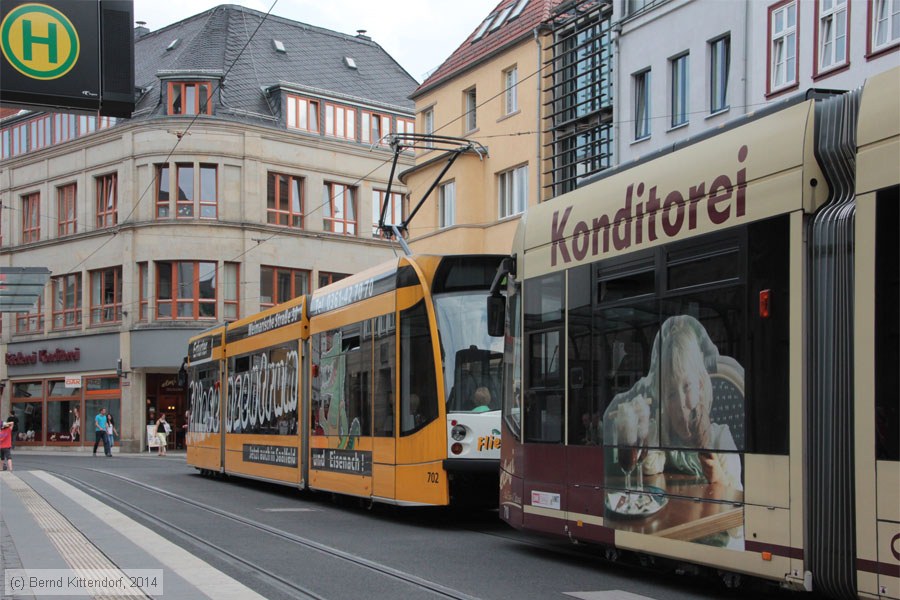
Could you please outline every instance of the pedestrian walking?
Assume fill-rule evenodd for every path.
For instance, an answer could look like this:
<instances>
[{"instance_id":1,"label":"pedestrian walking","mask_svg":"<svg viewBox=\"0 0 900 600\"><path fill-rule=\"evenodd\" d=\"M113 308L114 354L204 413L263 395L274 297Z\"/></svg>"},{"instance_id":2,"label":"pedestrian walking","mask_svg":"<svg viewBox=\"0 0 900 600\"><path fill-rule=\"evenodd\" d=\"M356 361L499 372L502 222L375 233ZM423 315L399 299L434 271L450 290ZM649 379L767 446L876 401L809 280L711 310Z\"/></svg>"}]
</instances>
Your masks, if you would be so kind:
<instances>
[{"instance_id":1,"label":"pedestrian walking","mask_svg":"<svg viewBox=\"0 0 900 600\"><path fill-rule=\"evenodd\" d=\"M102 442L105 454L107 457L111 456L111 452L107 432L107 409L103 407L95 418L95 442L93 450L93 455L96 456L98 445Z\"/></svg>"},{"instance_id":2,"label":"pedestrian walking","mask_svg":"<svg viewBox=\"0 0 900 600\"><path fill-rule=\"evenodd\" d=\"M114 446L114 440L119 434L115 427L114 419L112 414L108 414L107 419L107 426L106 428L108 441L108 445L110 449L110 453L111 455L111 450Z\"/></svg>"},{"instance_id":3,"label":"pedestrian walking","mask_svg":"<svg viewBox=\"0 0 900 600\"><path fill-rule=\"evenodd\" d=\"M12 432L13 422L7 421L0 426L0 461L3 464L2 471L13 471L12 460Z\"/></svg>"},{"instance_id":4,"label":"pedestrian walking","mask_svg":"<svg viewBox=\"0 0 900 600\"><path fill-rule=\"evenodd\" d=\"M156 432L159 442L158 456L166 456L167 438L167 434L171 432L171 426L166 420L166 413L162 412L156 422Z\"/></svg>"},{"instance_id":5,"label":"pedestrian walking","mask_svg":"<svg viewBox=\"0 0 900 600\"><path fill-rule=\"evenodd\" d=\"M11 406L9 417L7 421L12 423L11 440L11 448L14 449L16 441L19 431L19 420Z\"/></svg>"}]
</instances>

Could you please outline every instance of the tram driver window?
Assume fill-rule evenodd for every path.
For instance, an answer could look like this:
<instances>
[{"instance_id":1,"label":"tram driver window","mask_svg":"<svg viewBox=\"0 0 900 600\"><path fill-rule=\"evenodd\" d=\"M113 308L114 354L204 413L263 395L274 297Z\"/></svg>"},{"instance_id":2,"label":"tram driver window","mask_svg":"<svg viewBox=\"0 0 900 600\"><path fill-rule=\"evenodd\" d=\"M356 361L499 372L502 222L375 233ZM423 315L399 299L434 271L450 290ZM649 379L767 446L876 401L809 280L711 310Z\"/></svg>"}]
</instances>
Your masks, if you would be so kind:
<instances>
[{"instance_id":1,"label":"tram driver window","mask_svg":"<svg viewBox=\"0 0 900 600\"><path fill-rule=\"evenodd\" d=\"M527 364L527 380L524 410L524 434L526 441L553 443L561 443L563 439L564 394L562 372L565 351L562 324L563 316L563 273L556 273L525 282L525 316Z\"/></svg>"}]
</instances>

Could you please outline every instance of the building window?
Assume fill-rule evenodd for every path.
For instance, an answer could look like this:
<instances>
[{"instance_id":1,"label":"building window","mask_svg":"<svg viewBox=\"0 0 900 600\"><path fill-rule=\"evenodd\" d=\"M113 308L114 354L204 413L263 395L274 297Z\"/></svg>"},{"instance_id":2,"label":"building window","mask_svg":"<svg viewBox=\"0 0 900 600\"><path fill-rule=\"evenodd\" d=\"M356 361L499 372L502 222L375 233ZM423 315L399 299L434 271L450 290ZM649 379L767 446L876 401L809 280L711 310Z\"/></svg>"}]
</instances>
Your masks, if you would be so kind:
<instances>
[{"instance_id":1,"label":"building window","mask_svg":"<svg viewBox=\"0 0 900 600\"><path fill-rule=\"evenodd\" d=\"M352 140L356 140L355 131L355 120L356 110L352 108L344 106L326 103L325 108L326 124L325 133L330 136Z\"/></svg>"},{"instance_id":2,"label":"building window","mask_svg":"<svg viewBox=\"0 0 900 600\"><path fill-rule=\"evenodd\" d=\"M818 22L816 51L818 55L815 75L847 64L848 58L847 50L849 29L847 0L820 0L817 4L818 12Z\"/></svg>"},{"instance_id":3,"label":"building window","mask_svg":"<svg viewBox=\"0 0 900 600\"><path fill-rule=\"evenodd\" d=\"M689 55L686 54L671 60L671 127L676 127L688 123L688 91Z\"/></svg>"},{"instance_id":4,"label":"building window","mask_svg":"<svg viewBox=\"0 0 900 600\"><path fill-rule=\"evenodd\" d=\"M451 181L440 185L438 199L438 227L443 228L455 225L455 182Z\"/></svg>"},{"instance_id":5,"label":"building window","mask_svg":"<svg viewBox=\"0 0 900 600\"><path fill-rule=\"evenodd\" d=\"M213 262L193 261L159 261L155 263L157 276L156 299L157 319L216 319L217 264Z\"/></svg>"},{"instance_id":6,"label":"building window","mask_svg":"<svg viewBox=\"0 0 900 600\"><path fill-rule=\"evenodd\" d=\"M722 111L728 108L728 98L727 94L730 66L730 36L725 36L710 42L710 112L714 113Z\"/></svg>"},{"instance_id":7,"label":"building window","mask_svg":"<svg viewBox=\"0 0 900 600\"><path fill-rule=\"evenodd\" d=\"M57 212L58 236L60 237L76 233L77 225L76 200L76 193L77 187L75 183L57 187Z\"/></svg>"},{"instance_id":8,"label":"building window","mask_svg":"<svg viewBox=\"0 0 900 600\"><path fill-rule=\"evenodd\" d=\"M54 143L61 143L73 139L78 136L77 121L76 115L72 114L58 113L54 115L54 130L53 137Z\"/></svg>"},{"instance_id":9,"label":"building window","mask_svg":"<svg viewBox=\"0 0 900 600\"><path fill-rule=\"evenodd\" d=\"M401 193L392 192L388 201L385 216L384 225L400 225L403 221L403 198ZM384 207L386 191L377 190L373 190L372 200L373 218L373 237L386 237L383 232L378 226L381 216L381 212Z\"/></svg>"},{"instance_id":10,"label":"building window","mask_svg":"<svg viewBox=\"0 0 900 600\"><path fill-rule=\"evenodd\" d=\"M168 82L168 115L183 115L212 114L211 107L211 84L207 82Z\"/></svg>"},{"instance_id":11,"label":"building window","mask_svg":"<svg viewBox=\"0 0 900 600\"><path fill-rule=\"evenodd\" d=\"M199 207L201 219L217 219L218 194L217 166L208 164L200 164L200 188Z\"/></svg>"},{"instance_id":12,"label":"building window","mask_svg":"<svg viewBox=\"0 0 900 600\"><path fill-rule=\"evenodd\" d=\"M474 131L477 127L477 99L476 88L472 88L464 92L465 130L466 133Z\"/></svg>"},{"instance_id":13,"label":"building window","mask_svg":"<svg viewBox=\"0 0 900 600\"><path fill-rule=\"evenodd\" d=\"M149 308L149 297L150 293L149 284L149 269L147 261L138 263L139 277L139 320L143 322L148 322L150 317Z\"/></svg>"},{"instance_id":14,"label":"building window","mask_svg":"<svg viewBox=\"0 0 900 600\"><path fill-rule=\"evenodd\" d=\"M412 119L397 117L396 120L396 133L401 134L415 134L415 121Z\"/></svg>"},{"instance_id":15,"label":"building window","mask_svg":"<svg viewBox=\"0 0 900 600\"><path fill-rule=\"evenodd\" d=\"M386 115L382 115L366 111L362 111L361 116L361 141L367 143L378 143L383 145L387 142L383 138L391 133L391 117Z\"/></svg>"},{"instance_id":16,"label":"building window","mask_svg":"<svg viewBox=\"0 0 900 600\"><path fill-rule=\"evenodd\" d=\"M499 209L499 218L503 218L524 212L527 206L528 188L528 174L527 164L508 171L503 172L498 175Z\"/></svg>"},{"instance_id":17,"label":"building window","mask_svg":"<svg viewBox=\"0 0 900 600\"><path fill-rule=\"evenodd\" d=\"M289 95L287 97L288 108L287 115L287 127L291 129L297 129L315 133L319 133L319 105L318 101L312 100L297 96Z\"/></svg>"},{"instance_id":18,"label":"building window","mask_svg":"<svg viewBox=\"0 0 900 600\"><path fill-rule=\"evenodd\" d=\"M157 219L167 219L170 215L170 170L168 164L158 164L155 166L156 172L156 215Z\"/></svg>"},{"instance_id":19,"label":"building window","mask_svg":"<svg viewBox=\"0 0 900 600\"><path fill-rule=\"evenodd\" d=\"M318 279L318 288L321 288L343 279L349 276L348 274L339 273L333 272L320 272Z\"/></svg>"},{"instance_id":20,"label":"building window","mask_svg":"<svg viewBox=\"0 0 900 600\"><path fill-rule=\"evenodd\" d=\"M54 330L75 328L80 326L82 321L81 278L81 273L74 273L53 278L52 291L53 295L52 326Z\"/></svg>"},{"instance_id":21,"label":"building window","mask_svg":"<svg viewBox=\"0 0 900 600\"><path fill-rule=\"evenodd\" d=\"M503 72L504 94L504 114L507 115L513 114L519 110L517 94L518 78L518 74L517 67L515 66Z\"/></svg>"},{"instance_id":22,"label":"building window","mask_svg":"<svg viewBox=\"0 0 900 600\"><path fill-rule=\"evenodd\" d=\"M433 135L435 131L434 126L434 109L429 109L422 112L423 130L424 134L429 136ZM426 141L424 145L428 148L434 148L432 141Z\"/></svg>"},{"instance_id":23,"label":"building window","mask_svg":"<svg viewBox=\"0 0 900 600\"><path fill-rule=\"evenodd\" d=\"M176 214L178 219L187 218L193 218L194 214L194 168L193 164L176 164L176 171L177 192L176 207Z\"/></svg>"},{"instance_id":24,"label":"building window","mask_svg":"<svg viewBox=\"0 0 900 600\"><path fill-rule=\"evenodd\" d=\"M109 227L117 224L117 174L110 174L102 176L96 178L97 203L96 204L96 224L97 228Z\"/></svg>"},{"instance_id":25,"label":"building window","mask_svg":"<svg viewBox=\"0 0 900 600\"><path fill-rule=\"evenodd\" d=\"M38 296L37 301L29 308L28 312L20 313L16 313L15 319L16 321L16 333L21 334L41 333L43 330L43 319L42 308L43 300L42 296Z\"/></svg>"},{"instance_id":26,"label":"building window","mask_svg":"<svg viewBox=\"0 0 900 600\"><path fill-rule=\"evenodd\" d=\"M267 222L271 224L294 228L303 228L303 178L295 176L269 172L267 183Z\"/></svg>"},{"instance_id":27,"label":"building window","mask_svg":"<svg viewBox=\"0 0 900 600\"><path fill-rule=\"evenodd\" d=\"M797 9L796 0L785 3L779 3L769 8L769 68L770 72L769 91L771 93L796 84L798 80L798 68L796 59L798 52Z\"/></svg>"},{"instance_id":28,"label":"building window","mask_svg":"<svg viewBox=\"0 0 900 600\"><path fill-rule=\"evenodd\" d=\"M309 293L309 289L311 273L307 270L268 266L262 266L260 270L260 304L261 310Z\"/></svg>"},{"instance_id":29,"label":"building window","mask_svg":"<svg viewBox=\"0 0 900 600\"><path fill-rule=\"evenodd\" d=\"M871 16L871 28L872 36L869 42L870 46L870 52L878 52L894 46L900 43L900 0L875 0L870 4Z\"/></svg>"},{"instance_id":30,"label":"building window","mask_svg":"<svg viewBox=\"0 0 900 600\"><path fill-rule=\"evenodd\" d=\"M626 15L632 15L637 13L641 11L646 7L653 5L657 0L625 0L625 7Z\"/></svg>"},{"instance_id":31,"label":"building window","mask_svg":"<svg viewBox=\"0 0 900 600\"><path fill-rule=\"evenodd\" d=\"M324 188L324 216L323 227L325 231L350 235L356 235L355 188L346 185L334 183L325 183Z\"/></svg>"},{"instance_id":32,"label":"building window","mask_svg":"<svg viewBox=\"0 0 900 600\"><path fill-rule=\"evenodd\" d=\"M635 117L635 140L638 140L650 137L651 133L650 124L650 80L651 72L649 69L634 75L635 105L634 111Z\"/></svg>"},{"instance_id":33,"label":"building window","mask_svg":"<svg viewBox=\"0 0 900 600\"><path fill-rule=\"evenodd\" d=\"M22 221L22 243L36 242L40 240L40 194L36 192L23 196Z\"/></svg>"},{"instance_id":34,"label":"building window","mask_svg":"<svg viewBox=\"0 0 900 600\"><path fill-rule=\"evenodd\" d=\"M233 262L226 262L224 265L224 278L223 289L225 321L233 321L238 319L240 314L240 264Z\"/></svg>"},{"instance_id":35,"label":"building window","mask_svg":"<svg viewBox=\"0 0 900 600\"><path fill-rule=\"evenodd\" d=\"M610 122L597 127L593 127L558 140L558 154L556 158L554 194L558 195L576 189L592 175L611 167L612 156L613 126Z\"/></svg>"},{"instance_id":36,"label":"building window","mask_svg":"<svg viewBox=\"0 0 900 600\"><path fill-rule=\"evenodd\" d=\"M91 291L90 312L91 316L90 321L92 325L121 322L122 318L122 266L90 271Z\"/></svg>"}]
</instances>

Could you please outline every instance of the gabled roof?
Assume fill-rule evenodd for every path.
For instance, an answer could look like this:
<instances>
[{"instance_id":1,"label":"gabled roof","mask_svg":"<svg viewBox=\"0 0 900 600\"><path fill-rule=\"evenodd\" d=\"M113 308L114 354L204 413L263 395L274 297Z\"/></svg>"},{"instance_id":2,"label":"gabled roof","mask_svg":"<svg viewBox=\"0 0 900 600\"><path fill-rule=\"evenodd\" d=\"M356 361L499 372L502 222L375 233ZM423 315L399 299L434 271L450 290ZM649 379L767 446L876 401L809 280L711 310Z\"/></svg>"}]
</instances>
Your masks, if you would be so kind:
<instances>
[{"instance_id":1,"label":"gabled roof","mask_svg":"<svg viewBox=\"0 0 900 600\"><path fill-rule=\"evenodd\" d=\"M528 0L517 16L513 16L519 3L527 0L501 0L498 4L456 50L409 96L414 99L451 78L490 58L499 52L533 36L534 29L550 18L551 12L563 0ZM497 25L498 18L503 20Z\"/></svg>"},{"instance_id":2,"label":"gabled roof","mask_svg":"<svg viewBox=\"0 0 900 600\"><path fill-rule=\"evenodd\" d=\"M262 90L286 83L340 97L350 97L412 110L414 106L408 95L416 88L416 81L386 52L368 37L348 35L234 5L221 5L156 31L143 34L135 39L135 85L148 91L139 100L135 110L138 115L164 113L167 108L160 103L161 78L225 80L220 92L222 109L235 109L235 116L255 114L270 118L277 116ZM352 57L357 68L352 70L345 63L344 57ZM285 52L277 52L274 40L282 41Z\"/></svg>"}]
</instances>

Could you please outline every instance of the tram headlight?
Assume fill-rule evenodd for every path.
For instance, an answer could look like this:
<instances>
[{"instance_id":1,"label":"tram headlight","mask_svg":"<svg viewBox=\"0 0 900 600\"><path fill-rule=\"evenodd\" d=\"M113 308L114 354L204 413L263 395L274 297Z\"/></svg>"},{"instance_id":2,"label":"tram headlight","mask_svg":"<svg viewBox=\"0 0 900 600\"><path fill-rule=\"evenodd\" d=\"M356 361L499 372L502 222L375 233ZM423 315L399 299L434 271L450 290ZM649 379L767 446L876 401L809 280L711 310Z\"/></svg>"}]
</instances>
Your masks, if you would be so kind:
<instances>
[{"instance_id":1,"label":"tram headlight","mask_svg":"<svg viewBox=\"0 0 900 600\"><path fill-rule=\"evenodd\" d=\"M458 424L453 426L451 430L451 436L453 440L457 442L461 442L466 436L466 428L463 426Z\"/></svg>"}]
</instances>

